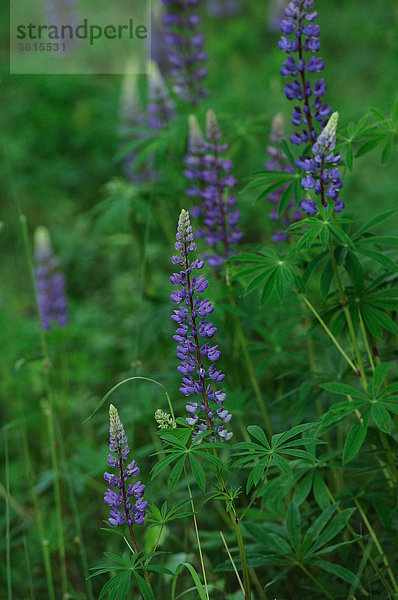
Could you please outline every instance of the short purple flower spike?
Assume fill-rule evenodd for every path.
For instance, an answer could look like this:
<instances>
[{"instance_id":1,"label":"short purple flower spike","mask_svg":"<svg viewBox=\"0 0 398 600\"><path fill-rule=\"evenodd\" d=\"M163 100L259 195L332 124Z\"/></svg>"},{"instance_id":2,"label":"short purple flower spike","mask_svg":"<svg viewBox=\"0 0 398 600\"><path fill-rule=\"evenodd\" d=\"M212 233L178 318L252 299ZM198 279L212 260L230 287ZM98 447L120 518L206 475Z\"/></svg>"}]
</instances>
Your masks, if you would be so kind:
<instances>
[{"instance_id":1,"label":"short purple flower spike","mask_svg":"<svg viewBox=\"0 0 398 600\"><path fill-rule=\"evenodd\" d=\"M297 166L301 168L305 171L306 175L301 182L302 188L308 193L309 190L313 190L316 196L320 196L321 203L327 209L328 205L332 203L334 212L341 212L344 207L344 202L340 199L339 194L343 186L343 182L341 178L341 174L337 166L340 162L340 155L333 152L335 148L336 140L336 131L338 119L338 113L334 112L331 116L328 122L312 147L313 158L301 159L296 161ZM300 204L302 209L309 215L315 215L318 211L318 206L316 201L307 197Z\"/></svg>"},{"instance_id":2,"label":"short purple flower spike","mask_svg":"<svg viewBox=\"0 0 398 600\"><path fill-rule=\"evenodd\" d=\"M163 22L166 29L166 42L172 75L175 83L174 88L175 93L183 100L195 106L204 98L208 96L202 84L208 73L203 65L207 58L203 48L203 35L197 31L197 27L200 23L201 19L196 10L200 0L162 0L165 10Z\"/></svg>"},{"instance_id":3,"label":"short purple flower spike","mask_svg":"<svg viewBox=\"0 0 398 600\"><path fill-rule=\"evenodd\" d=\"M126 524L131 528L133 521L137 524L144 524L146 509L148 503L143 498L145 490L145 485L138 481L132 484L128 482L129 478L138 476L140 471L135 460L126 465L129 452L129 447L122 422L119 417L117 409L111 404L109 409L110 421L110 440L109 449L111 453L108 456L107 462L108 466L117 469L117 476L107 472L104 473L104 478L110 486L104 494L104 501L110 507L110 517L108 521L111 526L122 526ZM134 504L132 498L136 499Z\"/></svg>"},{"instance_id":4,"label":"short purple flower spike","mask_svg":"<svg viewBox=\"0 0 398 600\"><path fill-rule=\"evenodd\" d=\"M210 345L209 340L212 339L217 330L213 323L208 320L208 316L215 310L208 298L200 299L199 295L208 288L208 281L202 276L193 275L193 272L203 268L204 262L201 258L191 262L189 254L196 250L197 246L193 235L188 212L182 209L179 219L175 247L179 254L172 257L173 264L180 266L180 272L172 274L170 281L179 288L171 296L171 300L180 305L171 318L178 326L174 339L177 343L177 357L180 361L178 370L182 377L181 393L190 399L186 405L188 425L195 426L194 438L201 432L210 430L212 434L207 438L211 443L218 439L225 441L232 437L232 433L223 426L231 421L232 416L224 406L226 395L225 390L214 390L214 384L223 381L225 376L215 365L221 354L218 345Z\"/></svg>"},{"instance_id":5,"label":"short purple flower spike","mask_svg":"<svg viewBox=\"0 0 398 600\"><path fill-rule=\"evenodd\" d=\"M46 330L50 330L54 322L60 327L65 327L68 321L67 310L67 302L65 292L65 278L63 274L58 271L59 263L52 251L50 237L48 231L43 227L39 227L35 233L35 277L38 301L42 326Z\"/></svg>"},{"instance_id":6,"label":"short purple flower spike","mask_svg":"<svg viewBox=\"0 0 398 600\"><path fill-rule=\"evenodd\" d=\"M222 156L228 149L228 145L223 143L220 129L214 111L208 110L206 121L206 139L203 139L199 126L195 118L191 117L190 126L189 154L185 159L186 167L184 174L192 182L186 193L191 197L198 197L202 199L202 204L193 207L192 216L201 218L202 226L196 233L197 238L203 237L206 242L211 248L211 254L205 255L209 266L220 266L224 260L234 253L233 246L241 241L243 235L237 226L241 216L236 207L237 201L235 196L230 192L237 182L231 171L233 167L231 160Z\"/></svg>"},{"instance_id":7,"label":"short purple flower spike","mask_svg":"<svg viewBox=\"0 0 398 600\"><path fill-rule=\"evenodd\" d=\"M264 168L268 170L278 170L294 174L294 170L287 160L287 158L281 147L281 143L285 138L285 134L283 116L279 113L273 118L270 139L270 144L267 148L267 153L271 159L265 164ZM278 216L280 201L285 190L288 184L287 184L270 193L268 198L274 207L270 214L270 219L281 224L285 230L288 226L297 221L302 217L302 212L297 208L293 197L289 202L281 217ZM273 241L277 242L281 242L289 239L289 235L284 231L279 229L272 236Z\"/></svg>"},{"instance_id":8,"label":"short purple flower spike","mask_svg":"<svg viewBox=\"0 0 398 600\"><path fill-rule=\"evenodd\" d=\"M323 128L332 112L332 108L323 102L322 98L326 91L326 84L323 77L311 85L308 75L322 71L324 67L324 60L316 55L320 48L320 28L315 22L317 15L317 11L312 11L314 0L291 0L283 13L285 17L280 24L280 28L283 34L278 44L280 49L288 55L280 70L281 74L289 79L284 89L287 99L295 102L292 123L297 127L302 127L302 131L297 131L289 137L293 144L299 145L304 142L315 143L317 135L314 121L318 121Z\"/></svg>"}]
</instances>

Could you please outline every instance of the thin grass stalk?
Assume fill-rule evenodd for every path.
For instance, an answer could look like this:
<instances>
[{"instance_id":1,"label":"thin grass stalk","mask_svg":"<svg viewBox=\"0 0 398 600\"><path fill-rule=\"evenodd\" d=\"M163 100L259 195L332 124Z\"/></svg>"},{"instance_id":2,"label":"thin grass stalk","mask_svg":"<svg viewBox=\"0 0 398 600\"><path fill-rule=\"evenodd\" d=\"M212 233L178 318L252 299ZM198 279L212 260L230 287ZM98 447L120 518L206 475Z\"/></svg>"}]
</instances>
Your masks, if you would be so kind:
<instances>
[{"instance_id":1,"label":"thin grass stalk","mask_svg":"<svg viewBox=\"0 0 398 600\"><path fill-rule=\"evenodd\" d=\"M326 589L317 579L317 578L310 573L303 564L299 563L296 564L300 567L300 568L313 582L325 595L329 600L334 600L334 598Z\"/></svg>"},{"instance_id":2,"label":"thin grass stalk","mask_svg":"<svg viewBox=\"0 0 398 600\"><path fill-rule=\"evenodd\" d=\"M35 600L34 588L32 574L31 564L30 560L28 544L26 538L25 534L23 537L24 552L25 560L27 575L27 585L29 590L30 600Z\"/></svg>"},{"instance_id":3,"label":"thin grass stalk","mask_svg":"<svg viewBox=\"0 0 398 600\"><path fill-rule=\"evenodd\" d=\"M34 479L28 444L25 430L22 428L22 442L24 449L25 463L28 480L31 493L31 499L35 512L37 529L38 531L44 564L47 588L48 596L49 600L55 600L55 596L52 572L49 548L49 543L44 534L44 529L39 500L34 489Z\"/></svg>"},{"instance_id":4,"label":"thin grass stalk","mask_svg":"<svg viewBox=\"0 0 398 600\"><path fill-rule=\"evenodd\" d=\"M208 586L205 567L200 539L198 526L196 517L196 513L191 489L189 483L186 470L184 466L184 473L188 491L192 512L193 518L196 537L197 541L200 560L204 582L207 600L211 600L209 598Z\"/></svg>"},{"instance_id":5,"label":"thin grass stalk","mask_svg":"<svg viewBox=\"0 0 398 600\"><path fill-rule=\"evenodd\" d=\"M10 482L9 461L8 440L7 433L4 432L5 463L6 500L5 501L6 507L6 512L5 516L6 524L6 533L5 537L6 555L7 590L7 596L8 600L12 600L12 589L11 566L11 546L10 523Z\"/></svg>"}]
</instances>

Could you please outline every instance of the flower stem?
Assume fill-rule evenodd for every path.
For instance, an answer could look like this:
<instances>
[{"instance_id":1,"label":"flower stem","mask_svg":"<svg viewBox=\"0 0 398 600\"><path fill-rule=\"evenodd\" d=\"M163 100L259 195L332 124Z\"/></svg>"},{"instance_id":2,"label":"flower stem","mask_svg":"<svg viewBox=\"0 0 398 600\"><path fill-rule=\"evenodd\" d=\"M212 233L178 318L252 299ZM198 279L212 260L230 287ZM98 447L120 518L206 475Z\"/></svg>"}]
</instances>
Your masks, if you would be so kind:
<instances>
[{"instance_id":1,"label":"flower stem","mask_svg":"<svg viewBox=\"0 0 398 600\"><path fill-rule=\"evenodd\" d=\"M398 586L397 581L393 574L387 558L381 546L376 534L371 525L367 517L365 512L362 507L357 498L355 498L354 501L363 520L372 538L385 566L394 588L396 594L398 594Z\"/></svg>"},{"instance_id":2,"label":"flower stem","mask_svg":"<svg viewBox=\"0 0 398 600\"><path fill-rule=\"evenodd\" d=\"M297 564L301 569L315 584L325 595L329 600L334 600L334 597L330 595L328 591L322 585L301 563L297 563Z\"/></svg>"},{"instance_id":3,"label":"flower stem","mask_svg":"<svg viewBox=\"0 0 398 600\"><path fill-rule=\"evenodd\" d=\"M200 560L204 582L207 600L209 600L208 586L204 562L199 534L199 531L196 517L196 513L192 494L188 479L187 474L185 467L184 468L184 473L190 500L192 511L195 530L196 537L197 541Z\"/></svg>"},{"instance_id":4,"label":"flower stem","mask_svg":"<svg viewBox=\"0 0 398 600\"><path fill-rule=\"evenodd\" d=\"M336 285L340 295L340 299L345 316L352 344L356 358L359 370L358 375L366 386L366 377L361 356L349 308L347 299L339 272L338 270L332 238L329 236L329 251Z\"/></svg>"},{"instance_id":5,"label":"flower stem","mask_svg":"<svg viewBox=\"0 0 398 600\"><path fill-rule=\"evenodd\" d=\"M299 293L299 295L304 302L312 312L328 335L347 362L353 371L358 375L358 369L345 352L335 337L314 307L304 294Z\"/></svg>"},{"instance_id":6,"label":"flower stem","mask_svg":"<svg viewBox=\"0 0 398 600\"><path fill-rule=\"evenodd\" d=\"M238 517L231 515L234 521L234 526L240 554L242 567L243 579L243 583L245 590L245 600L251 600L251 594L249 574L247 564L243 540L240 528L240 521Z\"/></svg>"}]
</instances>

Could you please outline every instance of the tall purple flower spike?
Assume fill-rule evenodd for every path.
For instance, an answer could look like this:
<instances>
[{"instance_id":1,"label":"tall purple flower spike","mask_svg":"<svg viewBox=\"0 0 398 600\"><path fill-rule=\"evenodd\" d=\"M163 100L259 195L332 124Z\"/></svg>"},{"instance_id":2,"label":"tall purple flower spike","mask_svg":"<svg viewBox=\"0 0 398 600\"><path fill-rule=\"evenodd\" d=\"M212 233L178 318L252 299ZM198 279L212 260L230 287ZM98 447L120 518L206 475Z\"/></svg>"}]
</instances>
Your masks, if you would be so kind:
<instances>
[{"instance_id":1,"label":"tall purple flower spike","mask_svg":"<svg viewBox=\"0 0 398 600\"><path fill-rule=\"evenodd\" d=\"M340 172L337 166L340 162L340 155L333 152L336 142L336 131L338 119L338 113L334 112L331 116L328 122L312 147L313 158L301 159L296 161L297 166L305 171L306 177L302 179L301 184L303 189L308 193L309 190L314 190L315 194L320 197L321 204L327 209L328 205L332 202L334 212L341 212L344 207L344 202L340 199L339 193L343 185ZM301 203L301 207L307 214L312 215L318 213L318 205L316 201L307 197Z\"/></svg>"},{"instance_id":2,"label":"tall purple flower spike","mask_svg":"<svg viewBox=\"0 0 398 600\"><path fill-rule=\"evenodd\" d=\"M153 130L158 130L162 128L175 117L175 103L171 99L164 80L159 70L158 66L155 62L151 62L149 67L148 84L148 103L147 107L148 115L148 125Z\"/></svg>"},{"instance_id":3,"label":"tall purple flower spike","mask_svg":"<svg viewBox=\"0 0 398 600\"><path fill-rule=\"evenodd\" d=\"M38 301L42 326L46 330L50 330L54 322L60 327L65 327L68 321L67 310L67 302L65 292L65 276L58 270L59 262L52 252L50 237L48 231L43 227L39 227L35 233L35 277Z\"/></svg>"},{"instance_id":4,"label":"tall purple flower spike","mask_svg":"<svg viewBox=\"0 0 398 600\"><path fill-rule=\"evenodd\" d=\"M265 164L264 168L270 170L278 170L294 174L294 170L287 160L287 158L281 147L281 142L285 137L284 123L282 114L278 113L274 118L272 122L270 140L270 144L267 148L267 153L271 159ZM301 211L296 207L294 199L292 197L283 214L279 217L278 212L281 198L288 184L287 184L268 194L268 198L274 207L269 216L271 220L281 223L285 229L302 217ZM273 241L278 242L287 240L290 236L282 230L277 230L272 237Z\"/></svg>"},{"instance_id":5,"label":"tall purple flower spike","mask_svg":"<svg viewBox=\"0 0 398 600\"><path fill-rule=\"evenodd\" d=\"M292 122L296 127L302 126L302 132L295 131L289 138L296 145L310 141L313 145L318 134L315 128L315 121L318 121L323 128L332 112L331 107L321 101L326 91L326 83L322 77L312 85L308 79L308 74L316 73L322 71L324 67L323 58L315 56L320 48L320 28L315 22L317 15L316 11L310 12L314 4L313 0L291 0L284 12L285 17L280 24L280 28L283 34L278 44L280 49L287 53L287 58L280 70L282 75L291 79L285 86L284 91L288 100L299 102L294 107ZM305 52L311 53L310 58L306 57ZM311 105L311 96L313 100Z\"/></svg>"},{"instance_id":6,"label":"tall purple flower spike","mask_svg":"<svg viewBox=\"0 0 398 600\"><path fill-rule=\"evenodd\" d=\"M110 440L109 449L111 453L108 455L107 462L109 467L116 469L117 475L111 474L107 472L104 473L104 478L110 486L104 494L104 501L110 507L110 517L108 521L111 526L122 526L126 524L131 527L134 522L138 524L143 524L145 519L146 508L148 504L143 498L145 490L145 485L138 481L133 484L127 482L131 477L137 477L140 471L135 460L126 465L129 452L129 447L123 425L119 417L117 409L111 404L109 409L110 423ZM133 498L136 499L134 503Z\"/></svg>"},{"instance_id":7,"label":"tall purple flower spike","mask_svg":"<svg viewBox=\"0 0 398 600\"><path fill-rule=\"evenodd\" d=\"M236 185L236 180L231 172L233 167L232 162L222 155L228 150L228 145L221 142L221 133L214 111L208 110L206 120L206 141L202 138L198 124L194 119L190 120L190 133L189 154L185 160L187 167L184 174L192 183L187 192L189 196L199 196L202 200L201 204L193 208L192 215L201 218L202 226L197 232L196 238L202 237L211 248L211 254L206 254L207 263L212 266L220 266L224 260L234 253L234 245L240 242L243 236L237 225L241 216L236 207L237 202L236 197L229 191Z\"/></svg>"},{"instance_id":8,"label":"tall purple flower spike","mask_svg":"<svg viewBox=\"0 0 398 600\"><path fill-rule=\"evenodd\" d=\"M193 272L203 268L204 262L201 258L191 262L189 255L197 249L194 239L188 211L182 209L178 223L175 247L180 254L172 257L173 264L180 266L180 272L172 274L170 281L179 288L171 296L171 300L180 305L171 318L178 326L174 339L177 343L177 357L180 361L178 370L182 377L181 393L188 398L193 398L186 405L188 425L195 426L194 439L199 433L210 430L212 434L207 438L211 443L219 439L224 441L232 438L232 433L225 428L224 424L229 423L232 416L224 406L226 395L225 390L214 390L214 384L223 381L225 376L215 365L221 354L218 345L210 345L208 340L212 339L217 329L207 318L215 309L207 298L201 300L198 296L208 288L208 281L202 276L193 275Z\"/></svg>"},{"instance_id":9,"label":"tall purple flower spike","mask_svg":"<svg viewBox=\"0 0 398 600\"><path fill-rule=\"evenodd\" d=\"M165 10L163 22L167 30L166 41L171 69L171 74L174 79L174 91L181 99L195 106L204 98L208 96L203 86L203 81L208 73L203 65L207 57L203 49L204 36L196 30L202 20L197 12L197 6L201 0L162 0Z\"/></svg>"}]
</instances>

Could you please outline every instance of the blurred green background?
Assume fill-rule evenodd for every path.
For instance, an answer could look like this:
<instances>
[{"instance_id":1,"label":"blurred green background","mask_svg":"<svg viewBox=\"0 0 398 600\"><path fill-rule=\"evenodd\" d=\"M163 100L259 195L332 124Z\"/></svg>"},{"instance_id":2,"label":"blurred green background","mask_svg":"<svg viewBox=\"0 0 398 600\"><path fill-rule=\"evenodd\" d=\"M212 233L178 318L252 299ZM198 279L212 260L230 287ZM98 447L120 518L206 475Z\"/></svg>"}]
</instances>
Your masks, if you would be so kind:
<instances>
[{"instance_id":1,"label":"blurred green background","mask_svg":"<svg viewBox=\"0 0 398 600\"><path fill-rule=\"evenodd\" d=\"M51 487L47 443L42 431L43 389L37 320L17 208L18 201L26 215L30 240L37 225L47 226L67 280L70 324L65 331L52 331L49 341L58 415L65 437L67 463L85 518L95 519L85 524L90 561L98 560L99 528L104 517L102 472L106 457L107 411L86 427L81 423L108 389L126 376L143 375L158 378L176 395L178 384L170 321L169 286L171 239L184 197L183 164L180 152L160 167L160 172L175 173L176 187L165 194L139 197L124 184L120 161L116 160L119 147L121 76L9 76L7 61L7 13L1 21L3 60L0 89L1 157L0 308L1 422L10 423L11 485L18 509L25 511L24 462L17 419L25 418L32 457L36 465L37 491L51 508L51 496L44 495ZM216 111L235 166L239 191L244 188L251 173L264 167L271 119L277 111L284 113L289 134L292 105L285 98L279 68L284 58L277 46L279 34L268 26L274 2L245 0L238 15L219 18L209 15L204 17L210 95L198 112L201 120L208 107ZM392 0L364 0L360 2L318 0L317 5L328 93L325 100L340 113L340 128L360 119L372 106L388 114L398 93L398 5ZM397 205L396 149L388 168L380 168L380 147L355 162L355 170L346 176L343 196L350 215L361 217ZM158 442L152 422L153 412L164 400L158 389L140 384L119 391L116 400L139 449L135 455L145 469L149 464L148 454ZM269 242L272 228L267 200L255 204L247 194L241 196L246 246ZM262 345L258 364L273 364L273 347ZM245 391L237 385L234 400L238 408L245 402ZM115 201L116 213L101 221L98 216ZM13 522L16 550L21 550L17 516ZM71 565L71 579L80 585L79 567ZM67 540L70 554L77 553L72 531ZM285 364L291 364L294 346L284 355ZM285 324L285 338L295 317L293 312ZM283 369L284 362L275 364L271 377ZM162 495L153 483L152 500ZM23 580L16 570L15 587ZM389 227L397 228L397 220L390 219ZM48 515L54 538L54 523ZM228 347L232 341L218 340ZM274 321L280 318L276 307Z\"/></svg>"}]
</instances>

